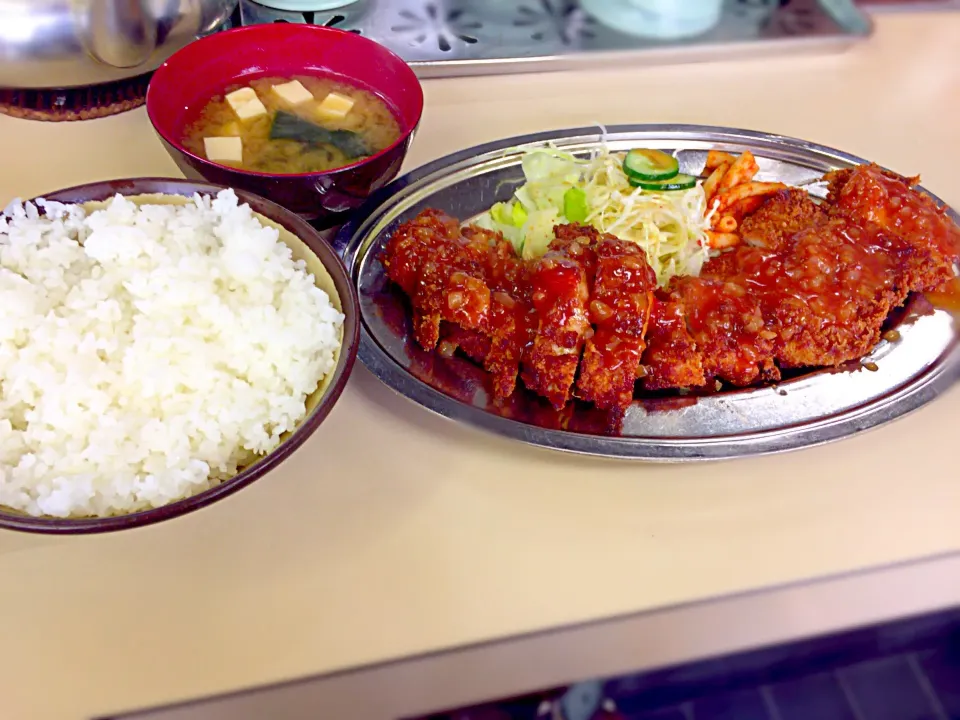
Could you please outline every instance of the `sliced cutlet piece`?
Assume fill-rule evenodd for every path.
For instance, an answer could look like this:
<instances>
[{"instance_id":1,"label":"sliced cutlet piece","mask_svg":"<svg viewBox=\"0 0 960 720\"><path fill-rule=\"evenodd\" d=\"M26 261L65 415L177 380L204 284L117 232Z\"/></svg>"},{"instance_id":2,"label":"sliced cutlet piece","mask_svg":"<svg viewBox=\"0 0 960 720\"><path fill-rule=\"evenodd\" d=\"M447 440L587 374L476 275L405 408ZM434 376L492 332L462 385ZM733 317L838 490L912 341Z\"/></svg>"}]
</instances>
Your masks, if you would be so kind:
<instances>
[{"instance_id":1,"label":"sliced cutlet piece","mask_svg":"<svg viewBox=\"0 0 960 720\"><path fill-rule=\"evenodd\" d=\"M381 261L385 268L388 278L399 286L408 297L413 295L424 266L442 246L453 243L460 234L458 221L438 210L429 209L422 212L410 221L401 224L390 236L380 256Z\"/></svg>"},{"instance_id":2,"label":"sliced cutlet piece","mask_svg":"<svg viewBox=\"0 0 960 720\"><path fill-rule=\"evenodd\" d=\"M668 290L659 292L648 336L649 347L642 360L647 374L643 386L649 390L703 386L709 379L718 378L739 386L749 385L761 378L772 382L780 378L775 362L776 333L768 325L761 289L767 272L777 271L782 249L790 243L790 234L804 222L819 222L823 215L811 201L809 208L804 199L790 191L780 191L755 212L763 215L749 227L754 236L752 245L743 245L714 257L705 264L698 278L675 278ZM748 216L742 227L747 227L752 216Z\"/></svg>"},{"instance_id":3,"label":"sliced cutlet piece","mask_svg":"<svg viewBox=\"0 0 960 720\"><path fill-rule=\"evenodd\" d=\"M658 390L702 387L706 382L703 367L702 357L692 336L687 328L681 301L665 291L658 291L654 296L650 321L645 339L647 346L641 357L643 377L642 384L645 390Z\"/></svg>"},{"instance_id":4,"label":"sliced cutlet piece","mask_svg":"<svg viewBox=\"0 0 960 720\"><path fill-rule=\"evenodd\" d=\"M610 235L603 235L594 246L596 261L592 293L588 309L595 331L586 340L576 388L577 397L595 404L598 408L624 411L632 401L642 354L646 346L644 339L650 317L656 275L648 263L644 251L635 244L620 240Z\"/></svg>"},{"instance_id":5,"label":"sliced cutlet piece","mask_svg":"<svg viewBox=\"0 0 960 720\"><path fill-rule=\"evenodd\" d=\"M739 233L747 245L775 251L787 244L792 236L799 231L822 222L826 217L826 212L812 200L807 192L799 188L787 188L777 192L765 199L756 211L746 216L740 225Z\"/></svg>"},{"instance_id":6,"label":"sliced cutlet piece","mask_svg":"<svg viewBox=\"0 0 960 720\"><path fill-rule=\"evenodd\" d=\"M456 221L437 211L425 211L396 231L384 251L382 261L389 277L407 293L413 307L414 336L420 345L427 350L433 350L439 341L441 320L454 323L468 330L481 329L489 314L490 292L484 278L486 265L486 248L463 236Z\"/></svg>"},{"instance_id":7,"label":"sliced cutlet piece","mask_svg":"<svg viewBox=\"0 0 960 720\"><path fill-rule=\"evenodd\" d=\"M388 277L402 289L412 303L414 337L425 349L432 350L439 340L440 322L439 314L419 305L415 298L426 269L444 253L448 254L456 245L459 228L456 220L439 211L430 209L421 213L412 220L402 224L393 232L380 257Z\"/></svg>"},{"instance_id":8,"label":"sliced cutlet piece","mask_svg":"<svg viewBox=\"0 0 960 720\"><path fill-rule=\"evenodd\" d=\"M900 241L905 247L891 247L901 258L901 283L905 293L935 290L954 279L960 258L960 229L947 213L947 208L938 206L932 198L914 188L920 178L906 178L872 165L862 165L849 170L835 172L827 176L830 182L830 214L836 217L845 217L868 230L870 224L875 225L886 235Z\"/></svg>"},{"instance_id":9,"label":"sliced cutlet piece","mask_svg":"<svg viewBox=\"0 0 960 720\"><path fill-rule=\"evenodd\" d=\"M490 339L490 351L486 358L485 367L493 376L494 393L501 397L507 397L514 391L524 352L533 342L538 326L537 317L533 307L529 267L517 257L505 257L498 261L490 279L492 293L490 317L487 327Z\"/></svg>"},{"instance_id":10,"label":"sliced cutlet piece","mask_svg":"<svg viewBox=\"0 0 960 720\"><path fill-rule=\"evenodd\" d=\"M768 328L776 334L775 351L779 364L785 368L837 365L862 357L879 341L883 324L891 310L902 302L906 295L901 258L904 246L883 233L874 225L861 227L844 218L832 218L827 222L794 235L793 246L776 262L780 265L775 273L768 268L775 263L768 259L766 272L752 271L753 285L762 301Z\"/></svg>"},{"instance_id":11,"label":"sliced cutlet piece","mask_svg":"<svg viewBox=\"0 0 960 720\"><path fill-rule=\"evenodd\" d=\"M456 241L442 246L424 266L412 300L415 311L415 334L418 341L425 349L433 349L439 338L439 324L441 320L454 323L467 330L480 330L487 321L490 305L490 290L483 278L482 265L478 263L470 249Z\"/></svg>"},{"instance_id":12,"label":"sliced cutlet piece","mask_svg":"<svg viewBox=\"0 0 960 720\"><path fill-rule=\"evenodd\" d=\"M878 341L881 327L889 311L903 300L906 293L899 289L904 258L910 249L897 239L885 234L874 224L859 225L848 217L831 217L819 220L793 234L774 251L758 247L743 246L705 265L701 278L731 288L745 288L750 298L758 302L765 327L758 335L772 340L774 357L782 368L837 365L865 354Z\"/></svg>"},{"instance_id":13,"label":"sliced cutlet piece","mask_svg":"<svg viewBox=\"0 0 960 720\"><path fill-rule=\"evenodd\" d=\"M536 335L523 360L522 379L527 388L545 398L556 408L562 408L569 400L576 375L585 336L591 327L587 307L590 295L589 281L592 277L595 257L591 247L597 234L584 227L583 232L569 233L552 241L545 255L532 267L530 278L532 293L531 298L537 321Z\"/></svg>"},{"instance_id":14,"label":"sliced cutlet piece","mask_svg":"<svg viewBox=\"0 0 960 720\"><path fill-rule=\"evenodd\" d=\"M513 247L501 234L475 227L466 227L463 232L474 242L481 243L487 248L488 265L486 272L487 282L491 290L491 300L489 318L485 328L488 338L488 349L484 356L483 366L492 376L493 393L499 397L509 397L514 391L524 351L534 338L537 324L531 301L531 288L528 265L517 255Z\"/></svg>"},{"instance_id":15,"label":"sliced cutlet piece","mask_svg":"<svg viewBox=\"0 0 960 720\"><path fill-rule=\"evenodd\" d=\"M707 379L718 378L736 386L747 386L761 379L771 381L779 379L779 372L774 361L774 340L776 335L766 328L759 299L744 285L733 282L691 277L674 279L673 286L681 303L687 326L702 357L704 374Z\"/></svg>"}]
</instances>

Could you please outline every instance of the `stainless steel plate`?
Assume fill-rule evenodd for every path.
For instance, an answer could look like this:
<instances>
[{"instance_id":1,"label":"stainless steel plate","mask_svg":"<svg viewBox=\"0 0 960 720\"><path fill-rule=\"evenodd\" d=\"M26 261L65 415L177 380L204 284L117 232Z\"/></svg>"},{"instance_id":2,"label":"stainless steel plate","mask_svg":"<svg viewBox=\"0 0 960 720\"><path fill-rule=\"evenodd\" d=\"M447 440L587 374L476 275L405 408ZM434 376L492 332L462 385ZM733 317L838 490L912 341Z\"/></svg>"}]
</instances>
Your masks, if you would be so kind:
<instances>
[{"instance_id":1,"label":"stainless steel plate","mask_svg":"<svg viewBox=\"0 0 960 720\"><path fill-rule=\"evenodd\" d=\"M360 360L390 387L432 411L527 443L574 452L661 461L719 459L790 450L835 440L885 423L926 404L960 378L960 347L955 317L915 296L890 322L901 334L895 342L882 341L864 361L842 369L812 371L784 381L777 386L719 392L639 398L628 411L618 436L606 434L606 414L577 405L559 413L522 389L506 402L496 402L487 391L485 372L460 356L448 359L421 350L410 337L409 311L401 295L387 284L378 255L392 229L427 207L436 207L460 218L469 218L510 195L522 181L520 162L524 149L545 143L585 156L603 141L614 151L640 146L677 150L683 172L699 173L709 147L738 152L749 148L758 158L761 179L803 186L812 194L822 196L825 190L818 180L824 172L865 162L852 155L792 138L733 129L682 125L634 125L609 127L604 137L597 128L581 128L512 138L454 153L400 178L373 196L336 238L360 294L362 323ZM904 173L923 169L903 168Z\"/></svg>"}]
</instances>

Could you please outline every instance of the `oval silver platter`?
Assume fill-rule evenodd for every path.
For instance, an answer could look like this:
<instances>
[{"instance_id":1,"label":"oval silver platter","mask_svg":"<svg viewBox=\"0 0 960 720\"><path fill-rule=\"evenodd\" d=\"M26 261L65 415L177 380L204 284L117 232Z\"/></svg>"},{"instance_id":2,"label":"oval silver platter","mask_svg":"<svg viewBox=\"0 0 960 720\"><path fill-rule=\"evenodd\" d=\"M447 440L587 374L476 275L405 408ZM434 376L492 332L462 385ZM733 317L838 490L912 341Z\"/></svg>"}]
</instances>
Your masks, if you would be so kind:
<instances>
[{"instance_id":1,"label":"oval silver platter","mask_svg":"<svg viewBox=\"0 0 960 720\"><path fill-rule=\"evenodd\" d=\"M335 238L359 290L362 318L361 361L381 380L405 397L441 415L530 444L579 453L657 461L683 461L733 458L792 450L833 441L889 422L930 402L960 378L960 344L954 315L934 308L921 296L912 297L890 322L900 339L882 342L862 361L843 368L810 371L772 386L711 393L637 398L613 435L600 412L577 404L559 413L521 387L508 401L495 401L487 389L485 372L466 359L424 352L411 338L407 302L387 282L378 255L393 228L431 206L463 220L474 217L497 201L506 200L523 181L520 163L524 150L547 143L584 157L603 143L616 152L639 146L676 151L684 173L699 174L709 148L737 153L749 148L758 158L761 180L777 180L804 188L822 198L826 190L818 181L824 172L866 162L855 156L792 138L727 128L683 125L625 125L605 128L577 128L511 138L460 151L415 170L375 193ZM902 168L905 173L921 172L923 168Z\"/></svg>"}]
</instances>

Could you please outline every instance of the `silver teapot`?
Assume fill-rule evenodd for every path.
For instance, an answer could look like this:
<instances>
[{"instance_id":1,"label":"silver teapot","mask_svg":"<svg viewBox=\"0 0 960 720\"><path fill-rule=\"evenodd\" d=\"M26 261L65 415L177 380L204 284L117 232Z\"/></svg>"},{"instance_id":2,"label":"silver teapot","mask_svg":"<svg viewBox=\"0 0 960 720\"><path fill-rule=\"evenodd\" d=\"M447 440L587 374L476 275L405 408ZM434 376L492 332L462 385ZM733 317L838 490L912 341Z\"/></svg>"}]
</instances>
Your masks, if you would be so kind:
<instances>
[{"instance_id":1,"label":"silver teapot","mask_svg":"<svg viewBox=\"0 0 960 720\"><path fill-rule=\"evenodd\" d=\"M198 36L212 31L228 19L239 0L0 0L0 87L20 89L33 88L68 88L124 79L152 71L177 50Z\"/></svg>"}]
</instances>

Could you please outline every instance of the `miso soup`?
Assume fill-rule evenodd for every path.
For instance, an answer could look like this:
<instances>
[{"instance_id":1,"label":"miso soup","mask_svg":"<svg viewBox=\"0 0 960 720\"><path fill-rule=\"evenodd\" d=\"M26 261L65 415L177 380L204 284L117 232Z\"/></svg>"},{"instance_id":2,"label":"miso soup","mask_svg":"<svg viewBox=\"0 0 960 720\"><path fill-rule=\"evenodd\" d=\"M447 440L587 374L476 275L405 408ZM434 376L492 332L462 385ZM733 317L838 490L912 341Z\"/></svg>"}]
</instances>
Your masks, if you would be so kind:
<instances>
[{"instance_id":1,"label":"miso soup","mask_svg":"<svg viewBox=\"0 0 960 720\"><path fill-rule=\"evenodd\" d=\"M369 91L332 79L306 75L298 75L289 78L263 77L229 87L223 94L212 97L202 109L198 117L186 127L183 143L188 150L211 161L246 170L276 174L292 174L327 171L348 165L386 149L402 136L401 128L394 114L384 101Z\"/></svg>"}]
</instances>

